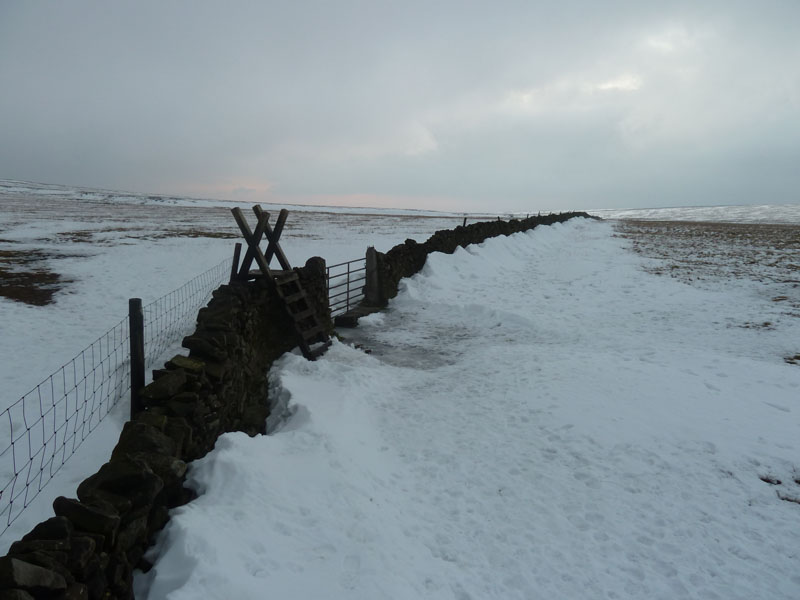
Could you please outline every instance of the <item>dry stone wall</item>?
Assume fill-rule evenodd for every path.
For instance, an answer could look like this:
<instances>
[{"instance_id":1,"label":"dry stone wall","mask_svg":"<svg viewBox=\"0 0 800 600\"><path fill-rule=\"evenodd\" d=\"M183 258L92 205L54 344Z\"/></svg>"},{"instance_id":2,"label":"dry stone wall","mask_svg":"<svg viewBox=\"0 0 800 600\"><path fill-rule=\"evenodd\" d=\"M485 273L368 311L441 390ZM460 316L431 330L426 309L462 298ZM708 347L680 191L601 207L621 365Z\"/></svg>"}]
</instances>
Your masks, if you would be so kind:
<instances>
[{"instance_id":1,"label":"dry stone wall","mask_svg":"<svg viewBox=\"0 0 800 600\"><path fill-rule=\"evenodd\" d=\"M144 553L158 531L167 523L169 510L191 500L194 492L183 487L188 462L206 455L223 432L244 431L251 435L264 433L269 412L266 375L273 361L297 345L296 334L275 290L261 281L220 286L207 306L198 312L196 332L182 340L189 356L177 355L154 373L153 382L142 391L145 408L126 423L109 461L77 487L77 498L58 497L53 504L54 514L12 545L6 557L0 557L0 600L61 599L132 599L132 569L149 569ZM421 270L429 252L453 253L457 247L582 216L589 217L586 213L570 213L518 220L482 222L437 232L423 244L409 240L376 257L379 302L383 304L396 295L399 281ZM328 331L332 330L327 293L325 261L314 257L296 271Z\"/></svg>"},{"instance_id":2,"label":"dry stone wall","mask_svg":"<svg viewBox=\"0 0 800 600\"><path fill-rule=\"evenodd\" d=\"M212 301L198 313L196 332L182 340L189 356L175 355L163 368L154 372L154 381L142 391L146 409L135 415L124 427L110 460L78 486L76 498L57 497L53 505L55 516L43 522L11 546L7 556L0 558L0 600L41 598L86 599L132 598L132 570L150 568L143 556L155 533L167 523L169 510L192 499L192 492L182 486L188 462L207 454L224 431L243 431L253 435L264 432L269 411L266 374L274 360L297 345L296 333L274 289L258 280L223 286L214 291ZM312 258L298 273L305 288L330 331L324 259Z\"/></svg>"}]
</instances>

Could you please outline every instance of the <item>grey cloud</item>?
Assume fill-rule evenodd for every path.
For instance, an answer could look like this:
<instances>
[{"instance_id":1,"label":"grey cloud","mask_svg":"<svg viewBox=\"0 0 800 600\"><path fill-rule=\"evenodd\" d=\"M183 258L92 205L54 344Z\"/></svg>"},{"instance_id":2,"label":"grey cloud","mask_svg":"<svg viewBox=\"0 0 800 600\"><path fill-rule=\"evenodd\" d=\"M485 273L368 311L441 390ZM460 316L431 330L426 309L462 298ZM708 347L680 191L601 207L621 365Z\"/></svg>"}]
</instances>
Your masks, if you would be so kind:
<instances>
[{"instance_id":1,"label":"grey cloud","mask_svg":"<svg viewBox=\"0 0 800 600\"><path fill-rule=\"evenodd\" d=\"M780 201L797 201L798 176L794 167L800 135L800 52L793 27L800 17L800 4L790 0L760 3L745 2L610 3L574 2L557 7L537 2L144 2L116 4L94 1L47 4L8 2L0 5L0 176L155 192L239 195L245 187L278 199L374 194L412 203L440 196L474 211L499 205L515 209ZM637 90L599 90L603 84L635 76ZM530 98L529 105L513 107L514 98Z\"/></svg>"}]
</instances>

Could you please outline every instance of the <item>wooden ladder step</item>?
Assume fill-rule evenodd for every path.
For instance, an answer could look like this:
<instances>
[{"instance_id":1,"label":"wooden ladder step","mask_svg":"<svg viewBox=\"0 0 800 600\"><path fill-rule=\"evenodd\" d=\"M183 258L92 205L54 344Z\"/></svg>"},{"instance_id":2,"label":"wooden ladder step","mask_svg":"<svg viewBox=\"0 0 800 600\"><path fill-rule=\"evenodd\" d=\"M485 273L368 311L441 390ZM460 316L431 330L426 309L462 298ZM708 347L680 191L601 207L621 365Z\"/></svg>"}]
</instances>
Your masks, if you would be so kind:
<instances>
[{"instance_id":1,"label":"wooden ladder step","mask_svg":"<svg viewBox=\"0 0 800 600\"><path fill-rule=\"evenodd\" d=\"M297 273L293 271L289 272L278 272L274 277L274 279L279 286L280 286L299 281L299 277Z\"/></svg>"},{"instance_id":2,"label":"wooden ladder step","mask_svg":"<svg viewBox=\"0 0 800 600\"><path fill-rule=\"evenodd\" d=\"M289 295L283 296L282 297L284 301L287 305L294 303L307 298L305 291L301 289L300 291Z\"/></svg>"},{"instance_id":3,"label":"wooden ladder step","mask_svg":"<svg viewBox=\"0 0 800 600\"><path fill-rule=\"evenodd\" d=\"M282 285L278 284L276 287L278 294L281 298L285 298L292 295L299 293L303 291L297 283L290 283L292 284Z\"/></svg>"},{"instance_id":4,"label":"wooden ladder step","mask_svg":"<svg viewBox=\"0 0 800 600\"><path fill-rule=\"evenodd\" d=\"M321 324L317 324L311 327L300 331L302 337L306 340L308 340L319 335L319 334L324 333L324 328Z\"/></svg>"},{"instance_id":5,"label":"wooden ladder step","mask_svg":"<svg viewBox=\"0 0 800 600\"><path fill-rule=\"evenodd\" d=\"M320 356L324 354L331 345L331 341L329 340L309 352L309 356L307 358L310 360L314 360Z\"/></svg>"},{"instance_id":6,"label":"wooden ladder step","mask_svg":"<svg viewBox=\"0 0 800 600\"><path fill-rule=\"evenodd\" d=\"M290 309L289 311L292 316L296 322L302 321L312 316L316 316L316 312L314 308L308 308L298 312L294 312Z\"/></svg>"}]
</instances>

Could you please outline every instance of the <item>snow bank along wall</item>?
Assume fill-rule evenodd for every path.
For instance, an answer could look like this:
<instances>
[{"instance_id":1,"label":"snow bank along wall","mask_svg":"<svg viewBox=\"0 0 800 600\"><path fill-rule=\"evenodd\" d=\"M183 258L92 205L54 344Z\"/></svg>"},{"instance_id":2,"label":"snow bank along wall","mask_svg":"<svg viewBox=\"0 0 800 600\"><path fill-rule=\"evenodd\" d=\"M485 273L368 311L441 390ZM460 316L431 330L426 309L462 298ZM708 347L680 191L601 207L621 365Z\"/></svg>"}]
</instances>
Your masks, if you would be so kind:
<instances>
[{"instance_id":1,"label":"snow bank along wall","mask_svg":"<svg viewBox=\"0 0 800 600\"><path fill-rule=\"evenodd\" d=\"M480 243L489 238L501 235L507 235L532 229L538 225L549 225L578 217L594 218L586 213L571 212L567 213L529 217L525 219L504 221L500 220L479 222L449 230L440 230L422 244L410 239L394 247L386 253L377 252L377 294L367 294L366 303L381 306L397 294L399 281L403 278L412 276L422 269L429 253L436 252L451 254L459 247Z\"/></svg>"},{"instance_id":2,"label":"snow bank along wall","mask_svg":"<svg viewBox=\"0 0 800 600\"><path fill-rule=\"evenodd\" d=\"M143 555L155 535L167 522L169 509L191 501L194 492L182 487L188 462L209 453L221 433L240 430L252 435L265 432L269 408L266 374L274 360L297 345L295 334L277 294L261 280L222 286L214 292L211 302L198 313L196 331L182 341L190 355L173 357L162 370L154 371L154 381L143 390L145 408L126 423L109 461L77 487L77 499L58 497L53 504L55 516L43 522L11 546L7 556L0 558L0 599L61 598L71 599L132 598L132 569L149 567ZM561 222L586 213L571 213L518 220L484 222L437 232L422 245L410 240L376 256L376 282L369 302L383 304L396 295L399 281L421 270L429 252L452 253L458 247L552 223ZM327 328L332 331L328 302L324 259L312 258L298 272L305 288Z\"/></svg>"}]
</instances>

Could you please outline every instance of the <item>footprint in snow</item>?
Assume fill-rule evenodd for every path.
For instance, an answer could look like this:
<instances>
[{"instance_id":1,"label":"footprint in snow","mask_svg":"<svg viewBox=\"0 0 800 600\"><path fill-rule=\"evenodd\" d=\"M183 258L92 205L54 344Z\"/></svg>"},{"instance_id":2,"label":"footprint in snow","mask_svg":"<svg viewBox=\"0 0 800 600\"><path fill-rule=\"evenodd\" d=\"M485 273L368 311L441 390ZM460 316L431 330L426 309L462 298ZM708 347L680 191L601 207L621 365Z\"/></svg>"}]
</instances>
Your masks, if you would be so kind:
<instances>
[{"instance_id":1,"label":"footprint in snow","mask_svg":"<svg viewBox=\"0 0 800 600\"><path fill-rule=\"evenodd\" d=\"M342 572L340 576L340 582L343 587L350 590L355 589L359 579L359 575L361 564L360 556L350 554L344 557L342 565Z\"/></svg>"}]
</instances>

